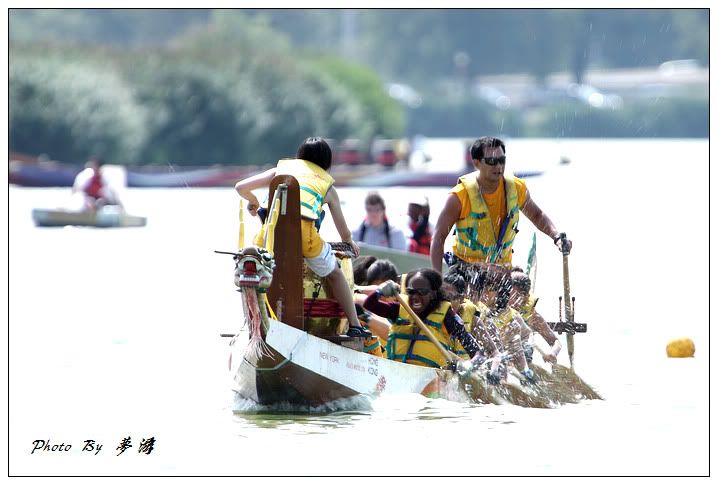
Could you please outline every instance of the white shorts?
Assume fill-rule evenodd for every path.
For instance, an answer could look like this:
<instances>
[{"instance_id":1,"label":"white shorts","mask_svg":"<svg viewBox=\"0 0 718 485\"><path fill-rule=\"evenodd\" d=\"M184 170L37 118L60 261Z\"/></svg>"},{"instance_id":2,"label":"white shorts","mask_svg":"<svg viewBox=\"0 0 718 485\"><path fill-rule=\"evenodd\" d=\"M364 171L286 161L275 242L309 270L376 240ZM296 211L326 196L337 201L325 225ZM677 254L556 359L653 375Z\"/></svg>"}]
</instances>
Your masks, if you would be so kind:
<instances>
[{"instance_id":1,"label":"white shorts","mask_svg":"<svg viewBox=\"0 0 718 485\"><path fill-rule=\"evenodd\" d=\"M318 256L311 258L304 258L309 268L320 277L324 277L328 275L336 268L338 263L329 243L325 242Z\"/></svg>"}]
</instances>

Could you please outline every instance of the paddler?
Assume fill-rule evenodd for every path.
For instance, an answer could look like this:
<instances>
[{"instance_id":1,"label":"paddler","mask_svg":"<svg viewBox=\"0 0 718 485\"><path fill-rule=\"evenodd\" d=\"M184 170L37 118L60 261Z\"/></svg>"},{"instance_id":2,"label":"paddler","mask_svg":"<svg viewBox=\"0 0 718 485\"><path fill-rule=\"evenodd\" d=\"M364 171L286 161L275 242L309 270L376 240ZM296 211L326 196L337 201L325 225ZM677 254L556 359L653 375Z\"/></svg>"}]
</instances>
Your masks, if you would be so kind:
<instances>
[{"instance_id":1,"label":"paddler","mask_svg":"<svg viewBox=\"0 0 718 485\"><path fill-rule=\"evenodd\" d=\"M472 366L477 367L486 359L474 337L467 331L462 320L453 310L443 294L441 274L428 268L410 272L407 276L406 294L400 294L400 286L392 281L385 282L365 300L364 307L373 313L386 318L392 323L387 342L387 359L423 366L441 368L449 364L445 356L425 334L421 329L413 324L411 315L396 301L381 301L382 298L398 297L403 299L427 327L445 350L450 350L452 337L458 340L472 359Z\"/></svg>"},{"instance_id":2,"label":"paddler","mask_svg":"<svg viewBox=\"0 0 718 485\"><path fill-rule=\"evenodd\" d=\"M487 277L484 290L482 294L482 300L490 310L486 320L498 330L498 339L497 346L509 355L514 366L528 382L535 382L534 372L529 368L523 346L523 342L532 332L518 311L508 306L511 288L511 281L508 273L501 274L497 273L487 273Z\"/></svg>"},{"instance_id":3,"label":"paddler","mask_svg":"<svg viewBox=\"0 0 718 485\"><path fill-rule=\"evenodd\" d=\"M511 274L511 279L512 285L509 300L509 305L520 313L522 317L531 330L539 334L551 347L550 353L542 355L544 360L553 364L557 363L557 357L562 348L561 343L556 335L544 319L535 309L539 299L530 293L531 285L531 280L529 276L525 274L521 268L515 267ZM532 352L531 342L524 341L524 348L527 359L530 361Z\"/></svg>"},{"instance_id":4,"label":"paddler","mask_svg":"<svg viewBox=\"0 0 718 485\"><path fill-rule=\"evenodd\" d=\"M260 206L259 202L252 190L269 186L274 176L285 174L295 176L300 187L300 198L302 253L305 261L310 269L321 278L325 278L349 322L348 336L370 338L372 333L363 328L358 319L352 296L352 292L332 250L330 245L320 237L318 230L323 214L322 208L324 204L328 205L336 228L343 242L349 243L358 255L360 250L353 240L342 211L338 194L333 185L334 180L328 173L332 160L331 148L325 140L319 137L309 137L298 147L295 158L279 160L276 167L238 182L234 187L239 195L248 201L248 211L255 217ZM261 246L266 228L266 220L254 242Z\"/></svg>"},{"instance_id":5,"label":"paddler","mask_svg":"<svg viewBox=\"0 0 718 485\"><path fill-rule=\"evenodd\" d=\"M444 292L447 299L451 304L452 308L462 319L467 330L477 341L483 353L490 356L492 360L488 379L490 384L498 384L500 380L499 367L501 363L501 356L497 346L490 336L487 325L493 325L484 320L490 312L487 306L480 301L472 302L467 296L467 286L465 280L458 272L450 270L444 279ZM467 354L460 342L452 338L453 351L461 358L466 358Z\"/></svg>"},{"instance_id":6,"label":"paddler","mask_svg":"<svg viewBox=\"0 0 718 485\"><path fill-rule=\"evenodd\" d=\"M481 137L474 142L470 151L473 165L477 170L459 178L456 186L452 188L437 221L431 246L431 262L434 269L441 272L445 241L452 227L457 226L451 254L445 254L448 266L461 262L471 264L495 264L511 268L513 242L518 230L519 212L523 213L539 230L551 238L560 251L563 243L560 233L546 213L541 210L531 197L524 180L504 174L506 163L506 149L503 141L493 137ZM572 242L566 238L567 252L572 248Z\"/></svg>"}]
</instances>

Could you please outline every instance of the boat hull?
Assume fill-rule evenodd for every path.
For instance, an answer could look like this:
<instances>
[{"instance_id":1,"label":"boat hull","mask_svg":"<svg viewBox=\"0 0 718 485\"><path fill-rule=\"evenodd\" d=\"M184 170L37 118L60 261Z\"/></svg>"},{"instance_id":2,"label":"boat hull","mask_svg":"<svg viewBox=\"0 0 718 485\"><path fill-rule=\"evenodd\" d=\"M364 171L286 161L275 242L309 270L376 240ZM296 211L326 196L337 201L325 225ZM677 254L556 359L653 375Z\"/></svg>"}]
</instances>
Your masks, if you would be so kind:
<instances>
[{"instance_id":1,"label":"boat hull","mask_svg":"<svg viewBox=\"0 0 718 485\"><path fill-rule=\"evenodd\" d=\"M270 318L265 341L268 347L261 358L257 359L247 356L243 344L231 344L230 370L233 377L233 390L242 397L263 405L275 405L288 404L315 407L338 400L362 395L375 396L386 394L416 393L432 395L438 392L447 392L451 375L448 371L405 364L381 358L345 347L311 335Z\"/></svg>"},{"instance_id":2,"label":"boat hull","mask_svg":"<svg viewBox=\"0 0 718 485\"><path fill-rule=\"evenodd\" d=\"M602 399L600 395L568 368L561 366L531 364L538 377L538 384L532 385L522 384L515 373L510 373L501 385L488 385L482 372L475 372L462 377L451 371L417 366L389 360L351 349L314 336L270 318L265 342L267 346L260 358L252 357L243 344L232 340L229 369L233 380L232 388L240 397L262 406L309 411L340 400L361 396L374 397L385 395L414 394L460 402L507 404L538 408L552 408L567 403L575 403L589 399Z\"/></svg>"},{"instance_id":3,"label":"boat hull","mask_svg":"<svg viewBox=\"0 0 718 485\"><path fill-rule=\"evenodd\" d=\"M55 209L33 209L32 216L35 226L44 227L83 226L92 227L104 228L113 227L141 227L146 225L147 219L143 217L130 215L120 211L114 210L100 210L96 212L84 212L70 211Z\"/></svg>"}]
</instances>

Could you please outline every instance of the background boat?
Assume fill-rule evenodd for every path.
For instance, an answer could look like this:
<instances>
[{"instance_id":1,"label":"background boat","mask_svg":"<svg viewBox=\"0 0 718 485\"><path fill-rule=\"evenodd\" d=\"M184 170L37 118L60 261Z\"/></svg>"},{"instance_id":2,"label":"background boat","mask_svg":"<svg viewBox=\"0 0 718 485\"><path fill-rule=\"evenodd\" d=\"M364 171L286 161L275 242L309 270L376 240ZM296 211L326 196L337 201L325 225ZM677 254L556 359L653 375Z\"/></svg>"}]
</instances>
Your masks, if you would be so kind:
<instances>
[{"instance_id":1,"label":"background boat","mask_svg":"<svg viewBox=\"0 0 718 485\"><path fill-rule=\"evenodd\" d=\"M35 226L44 227L85 226L102 228L117 227L142 227L146 225L147 218L128 214L114 206L106 206L96 211L73 211L62 209L32 209L32 216Z\"/></svg>"},{"instance_id":2,"label":"background boat","mask_svg":"<svg viewBox=\"0 0 718 485\"><path fill-rule=\"evenodd\" d=\"M374 256L378 259L386 259L392 262L397 268L400 274L404 274L416 269L423 268L432 268L430 257L426 255L368 244L360 242L358 244L361 250L361 255L367 255ZM447 269L446 264L442 262L444 271Z\"/></svg>"}]
</instances>

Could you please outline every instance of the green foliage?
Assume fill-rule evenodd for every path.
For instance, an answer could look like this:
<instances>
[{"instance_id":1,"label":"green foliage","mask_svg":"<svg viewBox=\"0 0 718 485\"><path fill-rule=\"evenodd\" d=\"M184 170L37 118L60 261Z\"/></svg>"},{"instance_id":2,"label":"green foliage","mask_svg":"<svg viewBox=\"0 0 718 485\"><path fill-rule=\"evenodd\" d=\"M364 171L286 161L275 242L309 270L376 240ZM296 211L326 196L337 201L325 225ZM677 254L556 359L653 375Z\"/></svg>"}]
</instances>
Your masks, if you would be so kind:
<instances>
[{"instance_id":1,"label":"green foliage","mask_svg":"<svg viewBox=\"0 0 718 485\"><path fill-rule=\"evenodd\" d=\"M153 63L146 65L140 64L136 66L135 75L132 80L137 92L137 102L146 108L148 113L146 126L147 138L142 154L142 161L149 163L166 163L179 164L216 163L235 164L249 156L251 117L236 116L237 107L230 90L231 81L217 72L194 64L189 65L172 63Z\"/></svg>"},{"instance_id":2,"label":"green foliage","mask_svg":"<svg viewBox=\"0 0 718 485\"><path fill-rule=\"evenodd\" d=\"M576 104L561 104L527 112L499 111L484 102L468 99L467 88L477 75L528 71L539 80L555 70L571 71L578 79L587 67L652 66L669 59L692 58L708 63L708 9L651 10L529 9L346 10L256 9L249 10L9 9L9 143L11 151L44 152L56 159L78 161L94 153L122 163L230 164L271 162L282 156L291 156L304 137L317 135L335 139L360 138L365 146L372 137L396 138L416 134L472 138L481 134L566 137L601 136L708 136L708 108L706 99L627 100L623 110L599 110ZM403 108L386 94L383 79L409 83L421 92L425 103L417 109ZM461 88L458 96L446 85Z\"/></svg>"},{"instance_id":3,"label":"green foliage","mask_svg":"<svg viewBox=\"0 0 718 485\"><path fill-rule=\"evenodd\" d=\"M709 137L709 108L706 100L686 98L680 99L654 98L656 99L630 103L620 110L601 110L574 103L569 103L543 108L537 120L526 128L527 135L536 136L577 138L588 137L620 138L665 137L685 138L696 137Z\"/></svg>"},{"instance_id":4,"label":"green foliage","mask_svg":"<svg viewBox=\"0 0 718 485\"><path fill-rule=\"evenodd\" d=\"M189 33L175 40L171 46L132 51L85 47L49 48L55 61L43 61L43 53L49 46L34 46L13 49L11 86L12 96L11 148L28 152L47 151L58 159L75 158L92 147L125 162L189 164L250 164L271 162L281 157L293 155L304 138L316 135L337 139L358 137L368 141L374 135L398 136L403 130L400 108L384 93L380 80L369 71L338 61L314 63L296 55L286 38L270 29L262 19L250 21L239 11L215 11L206 29ZM91 117L67 117L65 113L82 108L83 103L75 102L65 107L78 95L74 91L84 92L86 103L97 97ZM48 77L52 71L63 74L49 83L36 80ZM64 143L74 144L65 150L57 148ZM100 136L102 128L106 130L102 139L89 138ZM68 126L69 120L81 128Z\"/></svg>"},{"instance_id":5,"label":"green foliage","mask_svg":"<svg viewBox=\"0 0 718 485\"><path fill-rule=\"evenodd\" d=\"M109 160L135 162L144 141L143 127L146 113L143 108L134 103L132 90L114 70L99 69L91 64L78 61L65 62L57 58L22 57L11 53L9 76L9 144L11 150L32 153L46 153L56 159L71 161L81 161L95 153Z\"/></svg>"},{"instance_id":6,"label":"green foliage","mask_svg":"<svg viewBox=\"0 0 718 485\"><path fill-rule=\"evenodd\" d=\"M330 77L325 81L327 85L339 84L358 101L365 113L365 117L368 122L366 128L352 135L357 138L368 139L372 137L389 138L398 138L403 135L404 121L404 114L401 106L388 95L381 80L376 73L365 67L342 60L338 58L325 56L317 59L311 63L315 72L324 73Z\"/></svg>"},{"instance_id":7,"label":"green foliage","mask_svg":"<svg viewBox=\"0 0 718 485\"><path fill-rule=\"evenodd\" d=\"M388 79L407 83L424 90L436 79L458 74L454 59L457 52L465 52L470 60L464 71L467 76L501 73L530 72L540 80L547 72L559 70L581 71L588 67L618 67L655 65L670 59L695 58L705 66L708 62L708 9L475 9L266 9L219 10L215 9L9 9L10 44L47 40L131 45L170 43L184 32L216 28L224 23L251 31L255 22L263 30L286 33L285 43L322 54L343 55L372 67ZM247 43L231 43L217 47L242 52ZM272 39L257 45L260 50L273 49L277 39Z\"/></svg>"},{"instance_id":8,"label":"green foliage","mask_svg":"<svg viewBox=\"0 0 718 485\"><path fill-rule=\"evenodd\" d=\"M112 45L138 45L148 43L161 43L193 26L205 23L210 14L208 9L82 9L78 8L62 9L29 9L9 9L9 35L12 43L47 42L62 40L66 43L86 43Z\"/></svg>"},{"instance_id":9,"label":"green foliage","mask_svg":"<svg viewBox=\"0 0 718 485\"><path fill-rule=\"evenodd\" d=\"M461 101L457 99L453 100L438 99L434 101L426 102L419 107L410 111L407 131L409 136L420 135L435 137L463 137L470 138L484 135L505 136L515 136L520 129L520 124L512 113L494 110L488 103L475 100Z\"/></svg>"}]
</instances>

